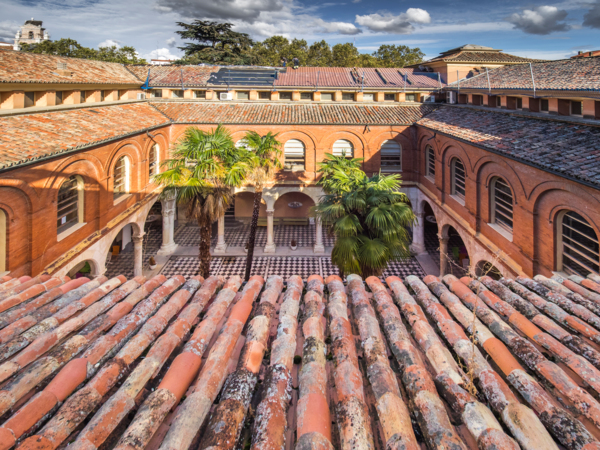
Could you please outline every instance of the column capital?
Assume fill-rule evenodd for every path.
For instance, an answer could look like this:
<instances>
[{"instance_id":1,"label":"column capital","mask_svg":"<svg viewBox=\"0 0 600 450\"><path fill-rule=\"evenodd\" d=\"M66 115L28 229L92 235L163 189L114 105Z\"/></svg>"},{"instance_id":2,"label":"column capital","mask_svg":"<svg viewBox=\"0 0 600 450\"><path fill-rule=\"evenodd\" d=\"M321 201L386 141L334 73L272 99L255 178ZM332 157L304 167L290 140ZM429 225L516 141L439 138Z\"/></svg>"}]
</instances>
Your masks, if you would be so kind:
<instances>
[{"instance_id":1,"label":"column capital","mask_svg":"<svg viewBox=\"0 0 600 450\"><path fill-rule=\"evenodd\" d=\"M145 235L145 233L141 233L141 234L134 236L132 236L132 241L133 239L134 243L140 243L142 242Z\"/></svg>"},{"instance_id":2,"label":"column capital","mask_svg":"<svg viewBox=\"0 0 600 450\"><path fill-rule=\"evenodd\" d=\"M266 212L267 216L271 216L271 218L274 214L274 210L266 210Z\"/></svg>"},{"instance_id":3,"label":"column capital","mask_svg":"<svg viewBox=\"0 0 600 450\"><path fill-rule=\"evenodd\" d=\"M175 200L177 195L177 191L173 189L168 189L170 190L164 190L161 194L161 199L160 197L161 202L165 201L171 201Z\"/></svg>"},{"instance_id":4,"label":"column capital","mask_svg":"<svg viewBox=\"0 0 600 450\"><path fill-rule=\"evenodd\" d=\"M445 243L447 243L449 239L449 237L444 237L443 235L439 234L437 236L440 242Z\"/></svg>"}]
</instances>

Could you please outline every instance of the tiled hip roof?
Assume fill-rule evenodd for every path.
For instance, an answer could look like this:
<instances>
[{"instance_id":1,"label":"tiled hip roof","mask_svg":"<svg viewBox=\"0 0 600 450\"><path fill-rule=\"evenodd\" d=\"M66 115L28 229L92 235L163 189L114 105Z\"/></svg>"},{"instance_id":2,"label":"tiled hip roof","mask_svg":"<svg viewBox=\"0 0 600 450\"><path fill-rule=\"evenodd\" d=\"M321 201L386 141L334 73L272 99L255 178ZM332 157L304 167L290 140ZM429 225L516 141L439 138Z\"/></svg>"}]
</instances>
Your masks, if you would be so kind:
<instances>
[{"instance_id":1,"label":"tiled hip roof","mask_svg":"<svg viewBox=\"0 0 600 450\"><path fill-rule=\"evenodd\" d=\"M495 69L489 70L488 75L484 72L472 78L460 82L460 88L490 89L532 90L535 82L535 90L572 90L600 92L600 57L591 57L543 62L536 62L531 64L506 66ZM459 83L455 82L450 86L457 89Z\"/></svg>"},{"instance_id":2,"label":"tiled hip roof","mask_svg":"<svg viewBox=\"0 0 600 450\"><path fill-rule=\"evenodd\" d=\"M435 105L397 106L390 106L346 104L282 104L248 103L200 103L178 102L157 102L152 104L176 123L253 124L324 124L328 125L345 124L359 125L364 124L411 124L437 108Z\"/></svg>"},{"instance_id":3,"label":"tiled hip roof","mask_svg":"<svg viewBox=\"0 0 600 450\"><path fill-rule=\"evenodd\" d=\"M219 70L218 66L187 66L139 65L128 65L127 68L140 80L144 82L149 78L149 87L170 87L181 88L182 85L186 87L189 86L196 87L205 86L212 73Z\"/></svg>"},{"instance_id":4,"label":"tiled hip roof","mask_svg":"<svg viewBox=\"0 0 600 450\"><path fill-rule=\"evenodd\" d=\"M0 118L2 130L0 134L0 170L80 148L131 134L149 128L170 123L162 114L146 103L129 104L43 113L9 116Z\"/></svg>"},{"instance_id":5,"label":"tiled hip roof","mask_svg":"<svg viewBox=\"0 0 600 450\"><path fill-rule=\"evenodd\" d=\"M98 84L130 84L141 85L140 81L121 64L82 59L30 53L11 51L1 51L0 56L0 82L21 83L64 83L68 84L75 83ZM58 64L66 64L65 72L59 70Z\"/></svg>"},{"instance_id":6,"label":"tiled hip roof","mask_svg":"<svg viewBox=\"0 0 600 450\"><path fill-rule=\"evenodd\" d=\"M306 285L298 275L289 278L253 276L243 287L240 277L172 277L156 276L149 280L141 276L127 282L123 277L73 280L47 277L0 278L0 301L18 308L0 312L0 338L5 347L18 349L0 360L0 410L5 420L0 426L0 449L49 450L68 445L77 450L93 448L188 448L206 420L207 428L196 443L198 449L278 448L286 444L300 448L375 448L376 441L384 448L480 449L549 450L591 450L598 448L599 403L594 397L600 388L599 353L589 342L600 343L600 331L588 309L578 310L584 321L568 313L569 301L600 301L600 283L578 277L491 279L416 277L379 279L371 276L364 282L358 275L349 275L346 284L334 274L325 281L318 275L310 276ZM9 319L21 324L9 337ZM239 432L249 418L254 419L243 434ZM45 292L30 298L32 287Z\"/></svg>"},{"instance_id":7,"label":"tiled hip roof","mask_svg":"<svg viewBox=\"0 0 600 450\"><path fill-rule=\"evenodd\" d=\"M523 63L537 61L539 60L528 58L518 56L496 51L489 52L483 51L459 51L458 53L443 55L425 62L427 63L436 61L457 62L474 62L481 63L479 62L498 63Z\"/></svg>"},{"instance_id":8,"label":"tiled hip roof","mask_svg":"<svg viewBox=\"0 0 600 450\"><path fill-rule=\"evenodd\" d=\"M588 183L600 188L600 128L586 125L550 120L532 118L499 112L478 110L466 107L441 107L417 122L417 124L463 140L478 146L557 174Z\"/></svg>"}]
</instances>

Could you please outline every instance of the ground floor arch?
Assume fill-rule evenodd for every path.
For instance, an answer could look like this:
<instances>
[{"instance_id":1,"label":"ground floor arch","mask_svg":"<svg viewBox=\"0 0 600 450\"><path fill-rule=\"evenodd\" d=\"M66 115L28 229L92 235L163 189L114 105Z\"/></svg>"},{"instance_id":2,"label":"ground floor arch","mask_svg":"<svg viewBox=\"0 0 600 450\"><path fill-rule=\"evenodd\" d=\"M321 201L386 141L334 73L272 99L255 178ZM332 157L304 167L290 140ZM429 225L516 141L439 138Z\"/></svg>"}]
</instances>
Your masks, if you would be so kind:
<instances>
[{"instance_id":1,"label":"ground floor arch","mask_svg":"<svg viewBox=\"0 0 600 450\"><path fill-rule=\"evenodd\" d=\"M477 277L488 276L494 280L498 280L502 278L502 274L500 270L492 263L488 261L484 260L480 260L479 262L474 265L475 274Z\"/></svg>"}]
</instances>

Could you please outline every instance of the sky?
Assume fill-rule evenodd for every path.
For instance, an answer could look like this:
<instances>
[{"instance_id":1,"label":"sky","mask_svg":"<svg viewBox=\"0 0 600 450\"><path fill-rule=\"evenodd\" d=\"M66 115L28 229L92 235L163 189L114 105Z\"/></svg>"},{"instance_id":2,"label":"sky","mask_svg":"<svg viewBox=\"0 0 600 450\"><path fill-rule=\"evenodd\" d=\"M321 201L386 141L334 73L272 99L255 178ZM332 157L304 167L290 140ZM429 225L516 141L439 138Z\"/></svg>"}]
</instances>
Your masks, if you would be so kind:
<instances>
[{"instance_id":1,"label":"sky","mask_svg":"<svg viewBox=\"0 0 600 450\"><path fill-rule=\"evenodd\" d=\"M0 0L0 41L12 42L15 33L27 19L42 20L52 39L71 38L88 47L132 45L146 59L161 57L174 58L180 56L182 43L175 31L179 29L175 22L190 22L196 19L212 20L234 23L234 30L247 33L258 41L274 35L305 39L310 43L324 39L331 44L353 42L364 53L371 53L383 44L401 44L420 48L428 59L437 56L440 52L466 44L476 44L496 48L515 55L543 59L565 59L581 51L600 49L600 0L570 0L554 3L548 1L480 0L409 0L173 0Z\"/></svg>"}]
</instances>

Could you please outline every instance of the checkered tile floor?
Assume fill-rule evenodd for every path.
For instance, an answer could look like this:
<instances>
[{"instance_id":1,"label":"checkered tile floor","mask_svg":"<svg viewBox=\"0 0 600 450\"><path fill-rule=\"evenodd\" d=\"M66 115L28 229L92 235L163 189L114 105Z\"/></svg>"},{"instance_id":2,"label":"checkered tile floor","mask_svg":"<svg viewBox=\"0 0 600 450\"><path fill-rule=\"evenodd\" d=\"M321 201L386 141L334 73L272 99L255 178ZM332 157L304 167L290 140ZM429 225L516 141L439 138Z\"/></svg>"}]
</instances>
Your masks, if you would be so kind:
<instances>
[{"instance_id":1,"label":"checkered tile floor","mask_svg":"<svg viewBox=\"0 0 600 450\"><path fill-rule=\"evenodd\" d=\"M315 235L316 231L314 225L303 226L287 225L278 225L274 227L274 243L278 246L289 246L292 240L296 241L298 247L312 247L315 243ZM225 226L225 241L228 246L244 247L248 241L251 226L248 224L243 224L237 227ZM175 234L175 242L184 246L199 246L199 227L193 224L189 224L178 229ZM267 231L266 227L258 227L255 242L255 247L264 247L267 242ZM335 237L329 236L324 231L323 236L323 242L325 246L333 246L335 243ZM217 240L217 228L215 227L212 234L211 245L215 247Z\"/></svg>"},{"instance_id":2,"label":"checkered tile floor","mask_svg":"<svg viewBox=\"0 0 600 450\"><path fill-rule=\"evenodd\" d=\"M256 257L254 261L251 274L264 276L273 275L280 275L286 279L293 275L300 275L305 281L311 274L318 274L324 277L334 274L339 275L337 267L333 265L330 258L326 257ZM235 275L244 276L246 257L214 257L211 264L211 275L221 275L227 277ZM198 274L198 257L172 257L160 272L167 277L179 274L187 278ZM403 278L409 275L415 275L421 277L426 275L416 259L410 258L402 261L390 263L382 278L394 275Z\"/></svg>"},{"instance_id":3,"label":"checkered tile floor","mask_svg":"<svg viewBox=\"0 0 600 450\"><path fill-rule=\"evenodd\" d=\"M133 278L134 260L134 245L132 241L117 257L111 257L111 261L107 262L105 275L109 278L122 275L129 279ZM146 230L144 238L144 269L147 269L148 260L151 256L155 256L162 243L162 233L161 229L151 228Z\"/></svg>"}]
</instances>

